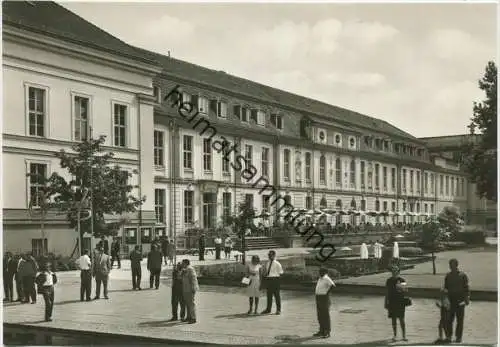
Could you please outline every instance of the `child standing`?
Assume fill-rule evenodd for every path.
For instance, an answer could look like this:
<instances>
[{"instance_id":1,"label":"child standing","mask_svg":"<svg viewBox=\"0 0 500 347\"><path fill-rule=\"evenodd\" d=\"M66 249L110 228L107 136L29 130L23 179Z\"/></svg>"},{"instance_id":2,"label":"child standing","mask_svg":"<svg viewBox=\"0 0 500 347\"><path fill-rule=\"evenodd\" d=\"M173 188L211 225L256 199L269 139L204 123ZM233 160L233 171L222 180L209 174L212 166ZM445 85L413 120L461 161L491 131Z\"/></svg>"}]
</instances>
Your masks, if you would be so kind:
<instances>
[{"instance_id":1,"label":"child standing","mask_svg":"<svg viewBox=\"0 0 500 347\"><path fill-rule=\"evenodd\" d=\"M36 278L36 282L38 286L38 293L42 295L44 299L45 303L45 321L52 321L52 317L54 298L54 286L57 282L57 278L56 274L51 271L51 265L49 262L45 262L41 268Z\"/></svg>"},{"instance_id":2,"label":"child standing","mask_svg":"<svg viewBox=\"0 0 500 347\"><path fill-rule=\"evenodd\" d=\"M448 298L448 292L445 288L441 289L440 298L435 304L440 308L440 318L438 330L439 338L435 342L435 344L440 344L445 342L442 335L447 336L446 332L448 320L449 318L450 302Z\"/></svg>"}]
</instances>

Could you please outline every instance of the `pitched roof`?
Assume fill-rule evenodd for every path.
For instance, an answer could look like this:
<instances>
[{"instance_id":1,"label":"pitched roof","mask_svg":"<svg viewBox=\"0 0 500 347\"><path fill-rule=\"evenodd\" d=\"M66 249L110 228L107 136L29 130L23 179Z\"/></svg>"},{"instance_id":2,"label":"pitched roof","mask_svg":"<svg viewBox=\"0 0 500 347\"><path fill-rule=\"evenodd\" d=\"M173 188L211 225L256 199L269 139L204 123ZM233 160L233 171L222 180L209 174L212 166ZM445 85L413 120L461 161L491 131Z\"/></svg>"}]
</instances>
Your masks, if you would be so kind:
<instances>
[{"instance_id":1,"label":"pitched roof","mask_svg":"<svg viewBox=\"0 0 500 347\"><path fill-rule=\"evenodd\" d=\"M441 150L439 149L454 148L459 148L465 144L472 140L477 140L477 136L473 136L465 134L463 135L452 135L448 136L428 137L424 137L419 139L424 141L429 149L436 149Z\"/></svg>"},{"instance_id":2,"label":"pitched roof","mask_svg":"<svg viewBox=\"0 0 500 347\"><path fill-rule=\"evenodd\" d=\"M2 8L3 24L17 27L21 29L38 32L58 38L67 41L81 44L98 49L98 50L116 53L134 60L141 61L147 63L154 63L148 60L133 47L127 44L60 5L51 1L2 1Z\"/></svg>"},{"instance_id":3,"label":"pitched roof","mask_svg":"<svg viewBox=\"0 0 500 347\"><path fill-rule=\"evenodd\" d=\"M224 72L210 69L194 64L163 55L140 48L136 48L150 59L157 61L166 74L175 75L200 82L209 84L223 89L253 96L260 99L275 103L283 104L299 110L304 110L327 117L331 120L343 122L347 122L347 125L354 125L421 142L417 138L383 120L364 115L360 113L301 96L228 74Z\"/></svg>"}]
</instances>

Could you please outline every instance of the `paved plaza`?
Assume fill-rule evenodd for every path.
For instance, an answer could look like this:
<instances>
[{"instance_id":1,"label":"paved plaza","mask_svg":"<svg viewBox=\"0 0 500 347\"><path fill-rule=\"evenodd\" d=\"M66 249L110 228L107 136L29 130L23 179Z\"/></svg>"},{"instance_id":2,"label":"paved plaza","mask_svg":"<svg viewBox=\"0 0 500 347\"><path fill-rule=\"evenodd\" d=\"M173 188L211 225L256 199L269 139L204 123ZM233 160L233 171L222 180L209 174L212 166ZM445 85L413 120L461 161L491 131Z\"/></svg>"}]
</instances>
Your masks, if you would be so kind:
<instances>
[{"instance_id":1,"label":"paved plaza","mask_svg":"<svg viewBox=\"0 0 500 347\"><path fill-rule=\"evenodd\" d=\"M432 261L417 265L412 269L404 270L401 275L408 282L410 287L421 288L441 288L444 283L444 277L449 270L449 260L455 258L459 260L459 268L467 274L470 282L471 289L485 291L497 291L498 275L498 258L497 249L490 246L487 247L453 251L442 252L436 254L436 265L437 275L432 275ZM371 285L384 286L388 275L385 273L380 274L359 277L355 277L339 281L344 284L355 285Z\"/></svg>"},{"instance_id":2,"label":"paved plaza","mask_svg":"<svg viewBox=\"0 0 500 347\"><path fill-rule=\"evenodd\" d=\"M175 340L224 344L279 344L286 343L357 344L368 343L387 344L392 334L390 322L383 307L383 298L379 296L360 296L332 295L333 336L329 339L313 339L311 335L317 331L316 313L313 293L283 292L283 315L246 316L248 300L239 288L201 286L201 291L197 296L198 323L193 325L167 321L171 317L170 294L170 281L164 278L159 290L132 291L128 265L125 261L121 270L112 270L110 285L110 298L85 303L79 302L79 279L76 272L59 273L60 282L56 287L56 299L53 322L43 322L43 302L40 296L37 305L4 304L4 322L49 327L160 338ZM464 338L464 344L493 344L497 342L497 303L472 301L466 312ZM439 313L432 299L414 299L414 305L407 310L408 344L429 344L436 338ZM475 269L464 267L471 275L472 286L479 279ZM143 270L142 288L148 288L149 273ZM445 262L445 258L453 256L454 252L446 252L438 264ZM439 265L440 276L434 276L441 281L446 269ZM464 251L460 251L458 258L465 259ZM265 301L263 297L259 308L264 309ZM404 277L411 278L410 274L404 273ZM482 267L487 262L481 261ZM497 253L491 252L495 258Z\"/></svg>"}]
</instances>

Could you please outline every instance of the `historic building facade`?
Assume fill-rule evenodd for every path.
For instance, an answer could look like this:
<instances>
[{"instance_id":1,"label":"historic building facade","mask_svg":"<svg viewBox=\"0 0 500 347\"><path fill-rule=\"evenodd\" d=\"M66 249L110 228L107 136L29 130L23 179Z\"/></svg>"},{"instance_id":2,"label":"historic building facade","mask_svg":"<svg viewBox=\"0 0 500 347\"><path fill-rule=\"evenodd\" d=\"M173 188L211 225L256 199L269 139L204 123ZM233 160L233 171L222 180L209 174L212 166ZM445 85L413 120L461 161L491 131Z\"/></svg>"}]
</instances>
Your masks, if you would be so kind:
<instances>
[{"instance_id":1,"label":"historic building facade","mask_svg":"<svg viewBox=\"0 0 500 347\"><path fill-rule=\"evenodd\" d=\"M3 2L3 142L2 155L3 179L2 183L3 199L3 249L15 252L32 251L39 254L42 249L59 254L69 254L75 249L77 236L75 230L69 229L64 217L51 212L45 218L43 232L41 226L42 222L37 195L42 180L26 175L33 174L48 177L53 172L65 173L54 154L63 149L70 152L72 144L89 138L91 130L94 136L106 135L106 149L114 152L116 161L124 169L130 171L136 170L140 173L132 177L132 184L138 185L136 195L149 195L153 181L151 149L153 145L153 115L152 78L160 71L157 67L140 56L131 48L55 3L23 2ZM154 225L154 201L149 198L142 207L141 221L137 215L130 217L130 224ZM52 21L55 15L61 21ZM87 32L87 36L82 36L82 30Z\"/></svg>"},{"instance_id":2,"label":"historic building facade","mask_svg":"<svg viewBox=\"0 0 500 347\"><path fill-rule=\"evenodd\" d=\"M383 121L246 80L127 45L56 4L19 2L4 4L3 69L4 78L3 179L4 250L25 251L42 247L60 254L71 253L76 236L59 216L51 216L42 239L35 209L29 214L30 193L37 190L37 183L26 178L26 174L35 171L48 175L60 166L53 154L90 135L90 127L94 135L107 135L106 144L122 167L140 172L134 178L139 187L137 194L147 198L139 213L128 217L130 221L119 233L127 244L148 243L155 234L178 236L178 247L183 247L182 235L191 227L214 228L221 224L222 216L234 213L240 202L247 201L258 211L271 212L271 222L279 217L277 211L285 200L296 208L312 209L323 208L438 214L444 206L453 204L465 212L470 194L466 179L457 164L432 155L425 139L419 139ZM73 25L60 28L49 19L56 12ZM361 223L365 217L350 219L346 216L340 222ZM86 29L88 36L78 37L84 30L71 31L77 27ZM415 221L418 217L407 216L398 220ZM394 223L393 218L386 218L382 223ZM284 200L272 205L278 196Z\"/></svg>"}]
</instances>

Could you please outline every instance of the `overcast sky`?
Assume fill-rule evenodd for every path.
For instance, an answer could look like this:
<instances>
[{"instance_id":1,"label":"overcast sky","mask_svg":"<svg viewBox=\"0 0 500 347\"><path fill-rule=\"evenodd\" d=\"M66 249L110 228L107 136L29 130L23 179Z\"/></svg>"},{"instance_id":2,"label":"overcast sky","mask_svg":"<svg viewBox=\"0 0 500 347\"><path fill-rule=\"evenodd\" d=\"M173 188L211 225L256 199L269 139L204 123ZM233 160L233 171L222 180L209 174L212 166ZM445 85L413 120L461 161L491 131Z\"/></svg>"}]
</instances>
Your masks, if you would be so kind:
<instances>
[{"instance_id":1,"label":"overcast sky","mask_svg":"<svg viewBox=\"0 0 500 347\"><path fill-rule=\"evenodd\" d=\"M63 3L67 8L128 43L164 54L170 51L173 57L238 76L383 119L416 136L436 136L466 133L472 111L472 101L484 98L476 83L483 74L487 61L496 59L496 4L257 4L219 4L131 3Z\"/></svg>"}]
</instances>

